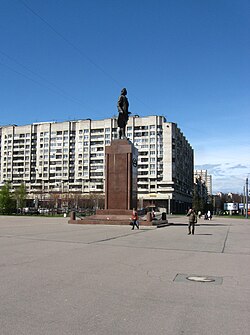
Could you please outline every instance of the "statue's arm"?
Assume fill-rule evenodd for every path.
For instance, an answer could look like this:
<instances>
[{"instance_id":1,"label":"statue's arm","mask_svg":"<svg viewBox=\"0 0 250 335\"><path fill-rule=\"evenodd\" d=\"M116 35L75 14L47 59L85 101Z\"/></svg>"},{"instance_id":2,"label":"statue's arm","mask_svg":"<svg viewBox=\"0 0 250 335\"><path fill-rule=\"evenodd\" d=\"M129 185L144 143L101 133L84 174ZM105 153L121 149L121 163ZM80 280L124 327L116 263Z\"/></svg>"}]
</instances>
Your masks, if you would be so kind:
<instances>
[{"instance_id":1,"label":"statue's arm","mask_svg":"<svg viewBox=\"0 0 250 335\"><path fill-rule=\"evenodd\" d=\"M117 106L119 113L123 113L124 112L122 108L123 101L123 97L121 95L118 100Z\"/></svg>"}]
</instances>

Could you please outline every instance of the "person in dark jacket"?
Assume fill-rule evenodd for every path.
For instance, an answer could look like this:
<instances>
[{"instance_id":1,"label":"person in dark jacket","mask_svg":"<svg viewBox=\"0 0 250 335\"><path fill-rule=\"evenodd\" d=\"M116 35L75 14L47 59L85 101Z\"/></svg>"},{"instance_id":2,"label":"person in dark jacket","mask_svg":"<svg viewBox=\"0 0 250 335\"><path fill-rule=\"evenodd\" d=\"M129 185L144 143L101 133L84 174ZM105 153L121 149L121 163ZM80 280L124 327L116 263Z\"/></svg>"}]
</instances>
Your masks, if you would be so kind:
<instances>
[{"instance_id":1,"label":"person in dark jacket","mask_svg":"<svg viewBox=\"0 0 250 335\"><path fill-rule=\"evenodd\" d=\"M196 209L190 208L187 214L188 218L189 216L188 231L188 235L192 234L190 233L194 234L195 228L195 223L197 223L197 218L195 210Z\"/></svg>"}]
</instances>

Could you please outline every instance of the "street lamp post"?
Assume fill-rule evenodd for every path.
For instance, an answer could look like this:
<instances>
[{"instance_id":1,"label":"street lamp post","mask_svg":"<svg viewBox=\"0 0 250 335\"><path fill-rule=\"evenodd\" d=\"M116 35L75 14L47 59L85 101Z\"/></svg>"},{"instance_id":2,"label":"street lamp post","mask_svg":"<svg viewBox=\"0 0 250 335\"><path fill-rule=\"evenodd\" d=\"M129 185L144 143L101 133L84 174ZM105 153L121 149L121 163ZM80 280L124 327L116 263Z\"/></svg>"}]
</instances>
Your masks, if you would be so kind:
<instances>
[{"instance_id":1,"label":"street lamp post","mask_svg":"<svg viewBox=\"0 0 250 335\"><path fill-rule=\"evenodd\" d=\"M245 216L247 220L248 218L248 178L246 178L246 215Z\"/></svg>"}]
</instances>

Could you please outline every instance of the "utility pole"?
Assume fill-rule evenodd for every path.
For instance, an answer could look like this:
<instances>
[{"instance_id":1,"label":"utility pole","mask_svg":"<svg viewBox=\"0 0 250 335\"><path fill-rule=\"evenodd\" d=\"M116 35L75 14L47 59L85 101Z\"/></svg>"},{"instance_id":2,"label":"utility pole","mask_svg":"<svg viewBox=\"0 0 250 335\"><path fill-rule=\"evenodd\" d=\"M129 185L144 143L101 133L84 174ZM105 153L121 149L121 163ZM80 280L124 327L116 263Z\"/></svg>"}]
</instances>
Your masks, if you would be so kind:
<instances>
[{"instance_id":1,"label":"utility pole","mask_svg":"<svg viewBox=\"0 0 250 335\"><path fill-rule=\"evenodd\" d=\"M246 215L245 216L247 220L248 218L248 178L246 178L246 191L245 189L246 193Z\"/></svg>"}]
</instances>

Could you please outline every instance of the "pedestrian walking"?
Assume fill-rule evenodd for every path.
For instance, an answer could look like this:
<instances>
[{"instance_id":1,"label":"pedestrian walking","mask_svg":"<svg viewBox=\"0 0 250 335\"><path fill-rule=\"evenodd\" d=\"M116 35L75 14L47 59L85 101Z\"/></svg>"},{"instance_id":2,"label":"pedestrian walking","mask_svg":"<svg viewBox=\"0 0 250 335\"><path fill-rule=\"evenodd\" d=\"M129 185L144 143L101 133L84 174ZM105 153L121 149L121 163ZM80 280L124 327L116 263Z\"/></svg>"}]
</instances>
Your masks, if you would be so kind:
<instances>
[{"instance_id":1,"label":"pedestrian walking","mask_svg":"<svg viewBox=\"0 0 250 335\"><path fill-rule=\"evenodd\" d=\"M187 214L188 218L189 216L188 231L188 235L192 234L190 233L194 234L195 228L195 223L197 223L197 217L195 211L195 209L191 208L190 208Z\"/></svg>"},{"instance_id":2,"label":"pedestrian walking","mask_svg":"<svg viewBox=\"0 0 250 335\"><path fill-rule=\"evenodd\" d=\"M132 214L132 229L133 231L135 226L136 226L138 230L139 228L138 214L137 211L135 209L134 207Z\"/></svg>"}]
</instances>

